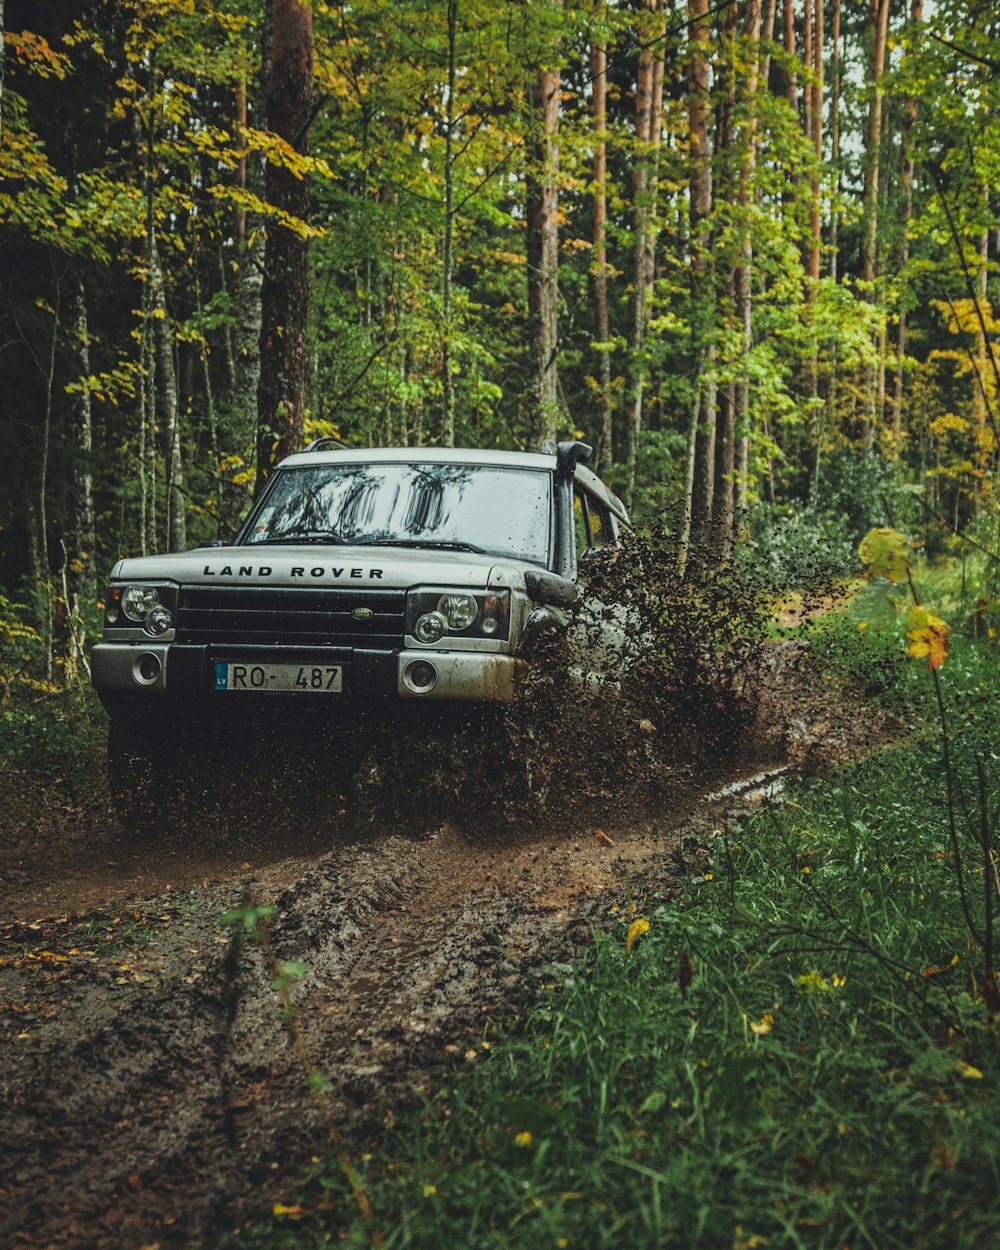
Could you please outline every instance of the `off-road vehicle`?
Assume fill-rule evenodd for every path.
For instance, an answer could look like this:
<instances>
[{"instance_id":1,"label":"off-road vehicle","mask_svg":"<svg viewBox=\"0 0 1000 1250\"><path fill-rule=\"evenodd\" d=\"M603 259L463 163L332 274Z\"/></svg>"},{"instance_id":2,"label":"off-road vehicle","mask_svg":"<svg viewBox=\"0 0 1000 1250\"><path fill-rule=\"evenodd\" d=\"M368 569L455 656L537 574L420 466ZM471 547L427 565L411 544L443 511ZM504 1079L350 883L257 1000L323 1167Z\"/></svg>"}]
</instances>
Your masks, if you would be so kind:
<instances>
[{"instance_id":1,"label":"off-road vehicle","mask_svg":"<svg viewBox=\"0 0 1000 1250\"><path fill-rule=\"evenodd\" d=\"M92 680L110 717L109 775L117 809L127 820L176 787L172 776L200 724L268 727L310 718L312 740L328 722L331 763L368 713L404 718L421 704L438 710L517 700L538 634L567 623L565 614L577 598L580 567L590 551L617 543L629 520L621 503L584 464L592 449L576 441L537 454L455 449L339 450L323 439L278 465L231 545L120 561L113 568L106 596L103 639L92 653ZM581 681L601 681L602 660L582 651L574 660Z\"/></svg>"}]
</instances>

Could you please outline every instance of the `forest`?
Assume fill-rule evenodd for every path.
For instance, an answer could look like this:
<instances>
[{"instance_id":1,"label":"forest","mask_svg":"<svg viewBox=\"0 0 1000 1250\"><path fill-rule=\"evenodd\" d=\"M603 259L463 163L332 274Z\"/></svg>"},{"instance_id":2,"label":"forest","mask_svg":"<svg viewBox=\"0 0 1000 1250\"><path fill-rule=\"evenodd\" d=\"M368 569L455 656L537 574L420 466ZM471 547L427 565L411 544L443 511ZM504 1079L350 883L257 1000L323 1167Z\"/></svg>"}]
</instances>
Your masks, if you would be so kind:
<instances>
[{"instance_id":1,"label":"forest","mask_svg":"<svg viewBox=\"0 0 1000 1250\"><path fill-rule=\"evenodd\" d=\"M995 487L1000 447L1000 7L984 0L0 0L0 1105L0 1241L23 1250L312 1250L333 1246L528 1250L569 1248L981 1250L1000 1230L1000 928L1000 506ZM109 571L118 559L228 543L279 462L324 437L347 446L531 450L579 439L636 526L581 557L583 587L537 575L527 618L509 704L421 721L349 684L368 635L321 635L349 676L336 713L282 719L265 700L216 717L208 642L196 701L164 697L166 650L126 659L137 734L88 679L101 624L126 637ZM606 682L564 662L588 617L618 630L627 666ZM396 587L399 636L382 658L406 664L403 606L466 598L448 583ZM552 516L575 569L572 464ZM133 809L121 802L161 755L175 764ZM439 561L493 562L483 547L444 541ZM527 628L542 617L561 628L548 653ZM476 593L499 615L509 582Z\"/></svg>"},{"instance_id":2,"label":"forest","mask_svg":"<svg viewBox=\"0 0 1000 1250\"><path fill-rule=\"evenodd\" d=\"M9 596L28 598L58 666L118 555L164 551L231 534L271 463L321 434L353 445L444 445L536 449L545 436L580 437L595 446L597 467L642 523L665 517L681 549L710 539L725 558L735 543L781 569L820 549L828 566L850 566L856 541L877 522L925 527L928 543L975 525L982 541L998 518L989 483L997 456L994 282L1000 184L1000 27L986 0L911 1L755 0L573 4L556 0L363 0L349 4L287 0L5 0L0 108L0 364L5 486L0 504L0 581Z\"/></svg>"}]
</instances>

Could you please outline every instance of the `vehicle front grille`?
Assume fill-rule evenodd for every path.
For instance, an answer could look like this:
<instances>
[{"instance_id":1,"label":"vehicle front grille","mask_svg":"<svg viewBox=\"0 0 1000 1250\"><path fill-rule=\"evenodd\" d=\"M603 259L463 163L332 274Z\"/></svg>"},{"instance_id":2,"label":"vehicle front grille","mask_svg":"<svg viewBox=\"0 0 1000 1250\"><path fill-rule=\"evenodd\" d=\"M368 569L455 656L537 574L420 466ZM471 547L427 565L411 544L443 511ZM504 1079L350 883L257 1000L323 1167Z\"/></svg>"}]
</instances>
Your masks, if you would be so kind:
<instances>
[{"instance_id":1,"label":"vehicle front grille","mask_svg":"<svg viewBox=\"0 0 1000 1250\"><path fill-rule=\"evenodd\" d=\"M206 586L181 586L176 623L176 641L189 643L286 644L353 646L390 648L403 646L405 618L405 590L329 589L288 587Z\"/></svg>"}]
</instances>

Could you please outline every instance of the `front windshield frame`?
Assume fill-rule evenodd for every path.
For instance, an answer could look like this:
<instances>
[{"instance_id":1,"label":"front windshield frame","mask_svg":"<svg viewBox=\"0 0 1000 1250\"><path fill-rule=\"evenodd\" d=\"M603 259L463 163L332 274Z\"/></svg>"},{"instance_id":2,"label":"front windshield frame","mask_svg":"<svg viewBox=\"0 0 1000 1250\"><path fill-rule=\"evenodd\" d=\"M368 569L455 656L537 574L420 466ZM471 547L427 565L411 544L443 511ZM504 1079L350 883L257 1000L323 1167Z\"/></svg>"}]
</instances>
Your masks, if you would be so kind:
<instances>
[{"instance_id":1,"label":"front windshield frame","mask_svg":"<svg viewBox=\"0 0 1000 1250\"><path fill-rule=\"evenodd\" d=\"M234 539L234 546L246 547L283 546L281 539L267 543L252 540L260 519L268 507L272 495L289 474L313 473L322 468L335 471L352 468L391 469L395 467L418 471L435 468L467 468L478 473L499 474L537 474L545 476L548 499L544 555L498 549L494 546L485 546L483 554L499 559L509 559L552 569L557 528L555 479L551 470L530 466L438 460L430 461L399 459L389 460L326 462L322 464L300 464L273 472L261 497L254 505ZM397 550L412 550L416 555L423 551L432 553L443 550L461 552L461 540L456 538L454 547L449 546L449 539L429 539L425 547L401 537ZM374 552L391 548L393 544L387 538L368 542L346 538L347 546L368 547ZM294 546L298 540L289 537L286 545Z\"/></svg>"}]
</instances>

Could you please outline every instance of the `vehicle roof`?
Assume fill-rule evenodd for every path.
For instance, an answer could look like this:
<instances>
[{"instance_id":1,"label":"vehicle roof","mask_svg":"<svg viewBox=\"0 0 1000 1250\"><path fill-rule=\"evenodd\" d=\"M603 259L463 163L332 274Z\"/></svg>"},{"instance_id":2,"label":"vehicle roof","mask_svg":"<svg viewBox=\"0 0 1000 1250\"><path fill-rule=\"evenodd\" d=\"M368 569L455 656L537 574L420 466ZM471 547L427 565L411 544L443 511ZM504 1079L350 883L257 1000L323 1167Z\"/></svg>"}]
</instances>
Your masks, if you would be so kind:
<instances>
[{"instance_id":1,"label":"vehicle roof","mask_svg":"<svg viewBox=\"0 0 1000 1250\"><path fill-rule=\"evenodd\" d=\"M554 470L557 460L553 455L500 450L424 447L419 448L401 447L380 447L376 448L353 448L307 451L286 457L277 467L281 469L319 463L415 462L422 463L461 463Z\"/></svg>"},{"instance_id":2,"label":"vehicle roof","mask_svg":"<svg viewBox=\"0 0 1000 1250\"><path fill-rule=\"evenodd\" d=\"M544 453L530 453L504 450L426 447L419 448L399 447L380 447L376 448L352 448L306 451L286 457L276 468L281 470L319 464L356 463L396 463L400 462L431 463L469 463L487 466L522 468L554 472L557 464L556 456ZM623 505L594 472L582 464L577 464L574 478L605 500L623 520L628 520Z\"/></svg>"}]
</instances>

